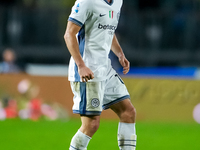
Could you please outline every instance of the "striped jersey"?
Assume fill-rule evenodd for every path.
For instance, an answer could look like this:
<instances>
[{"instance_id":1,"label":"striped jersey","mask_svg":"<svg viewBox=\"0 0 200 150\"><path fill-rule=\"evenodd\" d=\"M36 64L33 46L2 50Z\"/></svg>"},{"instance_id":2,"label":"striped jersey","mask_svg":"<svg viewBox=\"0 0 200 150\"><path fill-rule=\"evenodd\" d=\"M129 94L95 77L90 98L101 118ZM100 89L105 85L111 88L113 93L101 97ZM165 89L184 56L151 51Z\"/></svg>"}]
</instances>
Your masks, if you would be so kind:
<instances>
[{"instance_id":1,"label":"striped jersey","mask_svg":"<svg viewBox=\"0 0 200 150\"><path fill-rule=\"evenodd\" d=\"M79 46L80 53L86 66L91 69L94 74L94 79L88 81L90 82L101 81L106 79L110 77L115 71L112 69L111 62L108 56L110 51L113 38L115 31L117 27L120 15L120 12L122 4L122 0L114 0L110 3L107 2L107 0L77 0L72 8L72 10L68 20L72 22L81 27L80 31L77 35L77 38ZM69 81L77 81L77 82L81 81L80 77L78 73L78 68L72 56L69 65L69 76L68 74Z\"/></svg>"}]
</instances>

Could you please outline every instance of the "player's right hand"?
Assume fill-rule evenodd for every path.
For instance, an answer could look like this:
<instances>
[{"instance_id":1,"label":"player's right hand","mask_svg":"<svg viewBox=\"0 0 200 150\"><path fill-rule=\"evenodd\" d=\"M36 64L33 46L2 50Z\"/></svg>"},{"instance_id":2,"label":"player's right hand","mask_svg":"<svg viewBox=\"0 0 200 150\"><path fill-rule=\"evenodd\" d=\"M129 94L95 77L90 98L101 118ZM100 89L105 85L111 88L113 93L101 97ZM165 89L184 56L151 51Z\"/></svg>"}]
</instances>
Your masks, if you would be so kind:
<instances>
[{"instance_id":1,"label":"player's right hand","mask_svg":"<svg viewBox=\"0 0 200 150\"><path fill-rule=\"evenodd\" d=\"M90 80L94 78L94 74L88 67L84 66L80 67L78 67L78 72L83 83L84 82L88 82L88 80Z\"/></svg>"}]
</instances>

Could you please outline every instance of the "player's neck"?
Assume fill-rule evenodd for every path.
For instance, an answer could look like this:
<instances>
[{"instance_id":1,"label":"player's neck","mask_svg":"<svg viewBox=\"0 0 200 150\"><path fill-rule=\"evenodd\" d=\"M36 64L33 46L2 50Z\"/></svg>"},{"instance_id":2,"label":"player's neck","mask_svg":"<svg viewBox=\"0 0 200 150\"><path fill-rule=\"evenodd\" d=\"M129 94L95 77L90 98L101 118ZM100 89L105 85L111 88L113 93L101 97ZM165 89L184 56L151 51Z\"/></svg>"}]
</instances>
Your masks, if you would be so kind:
<instances>
[{"instance_id":1,"label":"player's neck","mask_svg":"<svg viewBox=\"0 0 200 150\"><path fill-rule=\"evenodd\" d=\"M111 4L112 0L107 0L109 4L110 2Z\"/></svg>"}]
</instances>

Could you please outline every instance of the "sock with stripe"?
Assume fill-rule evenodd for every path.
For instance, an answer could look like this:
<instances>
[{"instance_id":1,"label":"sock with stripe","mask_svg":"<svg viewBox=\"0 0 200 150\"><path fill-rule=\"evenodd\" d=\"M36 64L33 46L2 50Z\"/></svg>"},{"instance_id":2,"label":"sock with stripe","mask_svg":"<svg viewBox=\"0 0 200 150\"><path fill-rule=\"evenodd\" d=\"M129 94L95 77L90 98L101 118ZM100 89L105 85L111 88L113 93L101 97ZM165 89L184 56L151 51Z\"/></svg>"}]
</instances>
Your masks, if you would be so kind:
<instances>
[{"instance_id":1,"label":"sock with stripe","mask_svg":"<svg viewBox=\"0 0 200 150\"><path fill-rule=\"evenodd\" d=\"M87 150L87 147L89 142L91 138L91 137L88 136L83 133L79 130L78 130L76 134L74 136L71 141L69 150Z\"/></svg>"},{"instance_id":2,"label":"sock with stripe","mask_svg":"<svg viewBox=\"0 0 200 150\"><path fill-rule=\"evenodd\" d=\"M135 150L136 148L136 138L135 123L124 123L120 122L118 126L118 145L120 149L121 150Z\"/></svg>"}]
</instances>

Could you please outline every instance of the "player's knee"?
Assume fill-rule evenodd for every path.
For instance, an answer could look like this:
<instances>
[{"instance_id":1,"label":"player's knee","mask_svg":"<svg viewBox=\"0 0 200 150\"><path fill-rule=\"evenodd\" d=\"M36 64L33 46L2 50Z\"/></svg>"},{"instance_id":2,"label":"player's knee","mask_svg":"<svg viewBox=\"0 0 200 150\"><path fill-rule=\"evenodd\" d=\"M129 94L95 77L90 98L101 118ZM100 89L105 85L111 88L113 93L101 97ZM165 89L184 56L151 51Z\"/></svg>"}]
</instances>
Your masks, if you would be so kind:
<instances>
[{"instance_id":1,"label":"player's knee","mask_svg":"<svg viewBox=\"0 0 200 150\"><path fill-rule=\"evenodd\" d=\"M98 130L100 122L100 118L99 116L95 116L87 117L82 116L82 124L80 130L80 131L89 136L92 137L94 133Z\"/></svg>"},{"instance_id":2,"label":"player's knee","mask_svg":"<svg viewBox=\"0 0 200 150\"><path fill-rule=\"evenodd\" d=\"M121 120L124 122L130 123L134 123L135 122L136 114L136 109L132 106L125 111L123 113L121 116Z\"/></svg>"},{"instance_id":3,"label":"player's knee","mask_svg":"<svg viewBox=\"0 0 200 150\"><path fill-rule=\"evenodd\" d=\"M129 121L131 122L135 122L136 114L136 110L133 106L130 108L131 109L127 111Z\"/></svg>"},{"instance_id":4,"label":"player's knee","mask_svg":"<svg viewBox=\"0 0 200 150\"><path fill-rule=\"evenodd\" d=\"M92 121L90 125L90 130L95 133L98 129L99 127L99 121L95 121L97 120L93 121Z\"/></svg>"},{"instance_id":5,"label":"player's knee","mask_svg":"<svg viewBox=\"0 0 200 150\"><path fill-rule=\"evenodd\" d=\"M135 120L136 116L136 111L135 106L134 108L133 106L131 111L133 112L131 112L133 120Z\"/></svg>"}]
</instances>

